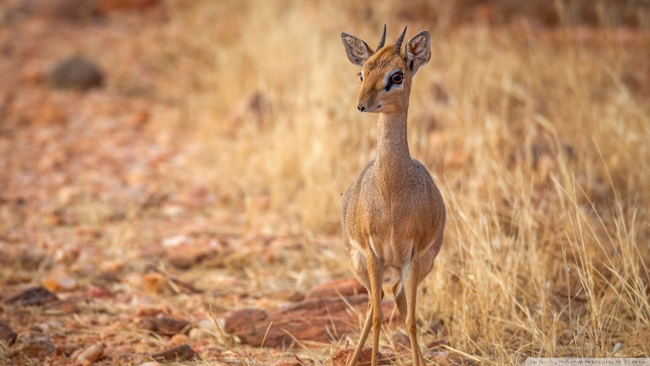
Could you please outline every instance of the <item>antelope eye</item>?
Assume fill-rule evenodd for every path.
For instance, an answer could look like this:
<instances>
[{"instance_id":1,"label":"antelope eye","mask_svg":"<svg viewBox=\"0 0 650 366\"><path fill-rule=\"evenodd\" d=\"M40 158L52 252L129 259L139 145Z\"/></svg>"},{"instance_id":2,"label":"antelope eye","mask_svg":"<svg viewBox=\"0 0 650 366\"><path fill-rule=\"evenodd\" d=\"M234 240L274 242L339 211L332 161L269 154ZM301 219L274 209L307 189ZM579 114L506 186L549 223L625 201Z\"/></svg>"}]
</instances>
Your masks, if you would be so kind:
<instances>
[{"instance_id":1,"label":"antelope eye","mask_svg":"<svg viewBox=\"0 0 650 366\"><path fill-rule=\"evenodd\" d=\"M391 76L391 81L396 84L401 84L403 80L403 76L401 73L397 73Z\"/></svg>"},{"instance_id":2,"label":"antelope eye","mask_svg":"<svg viewBox=\"0 0 650 366\"><path fill-rule=\"evenodd\" d=\"M359 75L361 83L362 81L363 83L363 75Z\"/></svg>"}]
</instances>

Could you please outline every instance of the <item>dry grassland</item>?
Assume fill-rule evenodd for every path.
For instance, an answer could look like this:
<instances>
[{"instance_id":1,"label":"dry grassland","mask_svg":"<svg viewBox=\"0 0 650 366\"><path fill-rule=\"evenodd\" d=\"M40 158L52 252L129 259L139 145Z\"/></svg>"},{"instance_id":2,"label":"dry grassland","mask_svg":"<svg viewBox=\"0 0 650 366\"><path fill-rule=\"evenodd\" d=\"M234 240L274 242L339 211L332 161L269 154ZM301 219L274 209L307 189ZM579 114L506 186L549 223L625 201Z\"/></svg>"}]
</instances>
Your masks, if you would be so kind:
<instances>
[{"instance_id":1,"label":"dry grassland","mask_svg":"<svg viewBox=\"0 0 650 366\"><path fill-rule=\"evenodd\" d=\"M349 65L337 36L342 29L361 37L371 44L378 39L381 22L389 23L389 38L395 38L404 22L412 32L428 28L433 34L431 62L417 74L411 99L409 140L412 154L429 168L447 203L449 215L444 246L433 273L421 287L419 317L424 329L431 329L456 349L494 363L522 362L528 356L549 357L566 356L605 357L611 355L617 343L623 344L616 356L649 357L650 307L648 296L650 255L648 214L650 166L649 42L647 26L630 38L619 28L603 26L585 29L562 24L551 33L522 21L503 28L480 24L455 30L414 15L410 22L399 16L398 4L377 8L369 6L266 3L235 10L224 4L220 6L233 12L231 20L212 26L213 6L198 6L185 16L193 17L186 43L208 60L200 75L211 87L189 100L195 105L222 111L248 93L259 93L263 101L258 112L253 108L231 120L237 127L220 124L197 124L195 141L205 149L196 154L195 174L210 180L238 204L250 204L260 197L269 197L272 209L296 219L301 233L337 229L340 194L374 155L375 117L355 112L357 86L354 67Z\"/></svg>"}]
</instances>

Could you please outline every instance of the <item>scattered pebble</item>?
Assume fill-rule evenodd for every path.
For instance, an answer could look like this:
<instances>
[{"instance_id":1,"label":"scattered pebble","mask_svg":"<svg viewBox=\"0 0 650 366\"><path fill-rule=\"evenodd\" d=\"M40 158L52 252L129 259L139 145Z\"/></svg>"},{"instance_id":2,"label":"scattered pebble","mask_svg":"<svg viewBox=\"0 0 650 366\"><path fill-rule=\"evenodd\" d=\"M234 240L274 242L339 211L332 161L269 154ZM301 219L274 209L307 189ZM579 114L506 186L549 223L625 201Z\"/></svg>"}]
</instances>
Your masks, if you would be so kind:
<instances>
[{"instance_id":1,"label":"scattered pebble","mask_svg":"<svg viewBox=\"0 0 650 366\"><path fill-rule=\"evenodd\" d=\"M162 361L183 361L190 360L195 358L199 358L198 354L187 344L184 344L155 354L154 353L151 357L157 360Z\"/></svg>"},{"instance_id":2,"label":"scattered pebble","mask_svg":"<svg viewBox=\"0 0 650 366\"><path fill-rule=\"evenodd\" d=\"M39 287L27 290L13 297L6 302L10 305L27 306L37 306L45 304L54 301L58 299L56 295L46 289L42 287Z\"/></svg>"},{"instance_id":3,"label":"scattered pebble","mask_svg":"<svg viewBox=\"0 0 650 366\"><path fill-rule=\"evenodd\" d=\"M77 360L82 362L85 361L89 362L91 364L98 360L103 354L104 350L102 346L98 344L94 344L86 349L76 357Z\"/></svg>"},{"instance_id":4,"label":"scattered pebble","mask_svg":"<svg viewBox=\"0 0 650 366\"><path fill-rule=\"evenodd\" d=\"M152 331L157 333L161 335L174 335L182 332L185 327L190 323L185 320L162 317L150 318L152 317L142 320L140 328Z\"/></svg>"},{"instance_id":5,"label":"scattered pebble","mask_svg":"<svg viewBox=\"0 0 650 366\"><path fill-rule=\"evenodd\" d=\"M180 345L188 343L190 340L190 339L187 335L180 333L182 334L177 334L173 336L172 337L170 341L171 344L176 345Z\"/></svg>"},{"instance_id":6,"label":"scattered pebble","mask_svg":"<svg viewBox=\"0 0 650 366\"><path fill-rule=\"evenodd\" d=\"M141 306L135 316L142 317L153 317L170 315L172 313L172 309L166 304L162 304L158 306Z\"/></svg>"},{"instance_id":7,"label":"scattered pebble","mask_svg":"<svg viewBox=\"0 0 650 366\"><path fill-rule=\"evenodd\" d=\"M75 89L84 91L93 88L101 87L104 80L104 76L97 66L93 63L80 57L72 57L59 63L49 75L50 84L57 89Z\"/></svg>"},{"instance_id":8,"label":"scattered pebble","mask_svg":"<svg viewBox=\"0 0 650 366\"><path fill-rule=\"evenodd\" d=\"M182 244L188 243L189 241L189 237L185 235L179 235L177 236L170 237L162 240L162 246L165 247L171 247L171 248L180 246Z\"/></svg>"},{"instance_id":9,"label":"scattered pebble","mask_svg":"<svg viewBox=\"0 0 650 366\"><path fill-rule=\"evenodd\" d=\"M188 334L190 339L194 341L197 341L203 339L207 339L211 337L211 335L209 331L205 329L201 328L192 328L189 332Z\"/></svg>"},{"instance_id":10,"label":"scattered pebble","mask_svg":"<svg viewBox=\"0 0 650 366\"><path fill-rule=\"evenodd\" d=\"M142 276L142 284L148 291L160 294L165 293L168 289L167 279L159 273L155 272L151 272Z\"/></svg>"},{"instance_id":11,"label":"scattered pebble","mask_svg":"<svg viewBox=\"0 0 650 366\"><path fill-rule=\"evenodd\" d=\"M44 283L44 287L49 290L53 292L63 292L75 290L77 287L77 281L73 278L67 275L58 273L60 274L52 274L48 276Z\"/></svg>"},{"instance_id":12,"label":"scattered pebble","mask_svg":"<svg viewBox=\"0 0 650 366\"><path fill-rule=\"evenodd\" d=\"M108 289L102 286L92 286L87 290L86 295L91 298L109 298L113 295L112 294Z\"/></svg>"},{"instance_id":13,"label":"scattered pebble","mask_svg":"<svg viewBox=\"0 0 650 366\"><path fill-rule=\"evenodd\" d=\"M354 278L347 278L349 279L335 280L326 282L316 286L309 291L305 296L306 299L322 298L346 296L353 296L367 293L367 289Z\"/></svg>"},{"instance_id":14,"label":"scattered pebble","mask_svg":"<svg viewBox=\"0 0 650 366\"><path fill-rule=\"evenodd\" d=\"M56 351L56 347L51 342L49 336L39 333L29 332L18 335L18 344L20 344L18 354L28 358L44 358L50 355Z\"/></svg>"},{"instance_id":15,"label":"scattered pebble","mask_svg":"<svg viewBox=\"0 0 650 366\"><path fill-rule=\"evenodd\" d=\"M17 334L10 328L4 324L0 322L0 341L3 341L9 344L10 344L14 343L17 337Z\"/></svg>"}]
</instances>

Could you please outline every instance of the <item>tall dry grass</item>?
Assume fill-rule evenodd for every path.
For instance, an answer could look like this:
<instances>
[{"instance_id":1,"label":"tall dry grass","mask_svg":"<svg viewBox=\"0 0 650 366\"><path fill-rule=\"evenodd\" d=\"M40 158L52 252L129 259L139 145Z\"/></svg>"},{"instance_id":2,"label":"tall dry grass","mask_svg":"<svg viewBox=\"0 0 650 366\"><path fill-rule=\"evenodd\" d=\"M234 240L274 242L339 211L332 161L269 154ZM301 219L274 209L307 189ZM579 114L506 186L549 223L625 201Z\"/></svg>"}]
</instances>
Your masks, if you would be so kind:
<instances>
[{"instance_id":1,"label":"tall dry grass","mask_svg":"<svg viewBox=\"0 0 650 366\"><path fill-rule=\"evenodd\" d=\"M640 29L625 41L603 11L599 27L579 30L572 25L572 10L557 2L560 24L551 32L521 20L499 27L480 22L458 29L449 18L455 10L439 1L428 7L421 2L389 3L376 7L366 3L350 5L343 1L326 3L274 1L252 3L203 1L173 6L166 36L171 39L166 52L184 57L189 64L170 64L169 74L189 72L197 84L186 90L186 115L177 128L191 157L184 173L191 179L206 182L237 210L247 210L251 225L256 225L256 201L270 199L270 211L294 222L289 233L337 232L340 195L374 155L376 116L358 114L355 109L358 86L355 67L348 63L338 36L343 29L374 44L384 21L388 24L388 38L393 40L406 22L412 35L423 27L432 32L432 60L416 75L411 100L409 135L411 153L428 167L447 204L448 218L444 244L435 269L420 289L419 316L425 343L442 338L450 345L445 351L494 364L523 362L526 357L610 356L620 342L616 356L650 357L650 308L648 292L650 256L648 206L650 199L650 99L647 86L650 54L647 19L639 12ZM329 270L340 274L344 265L328 263Z\"/></svg>"}]
</instances>

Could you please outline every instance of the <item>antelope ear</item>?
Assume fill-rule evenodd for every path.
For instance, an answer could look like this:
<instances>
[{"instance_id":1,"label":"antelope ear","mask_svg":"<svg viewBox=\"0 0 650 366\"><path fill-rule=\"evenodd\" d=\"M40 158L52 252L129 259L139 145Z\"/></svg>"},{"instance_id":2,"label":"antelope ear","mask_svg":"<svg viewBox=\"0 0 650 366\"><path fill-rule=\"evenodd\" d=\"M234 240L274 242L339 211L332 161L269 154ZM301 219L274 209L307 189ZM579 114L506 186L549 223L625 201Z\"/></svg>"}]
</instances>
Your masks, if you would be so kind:
<instances>
[{"instance_id":1,"label":"antelope ear","mask_svg":"<svg viewBox=\"0 0 650 366\"><path fill-rule=\"evenodd\" d=\"M348 59L356 66L362 67L363 65L374 52L364 41L356 37L346 33L342 31L341 37L343 44L345 48Z\"/></svg>"},{"instance_id":2,"label":"antelope ear","mask_svg":"<svg viewBox=\"0 0 650 366\"><path fill-rule=\"evenodd\" d=\"M416 73L420 66L424 65L429 61L431 56L430 45L430 35L428 31L421 31L409 40L406 45L406 62L412 76Z\"/></svg>"}]
</instances>

